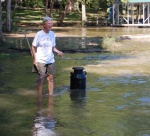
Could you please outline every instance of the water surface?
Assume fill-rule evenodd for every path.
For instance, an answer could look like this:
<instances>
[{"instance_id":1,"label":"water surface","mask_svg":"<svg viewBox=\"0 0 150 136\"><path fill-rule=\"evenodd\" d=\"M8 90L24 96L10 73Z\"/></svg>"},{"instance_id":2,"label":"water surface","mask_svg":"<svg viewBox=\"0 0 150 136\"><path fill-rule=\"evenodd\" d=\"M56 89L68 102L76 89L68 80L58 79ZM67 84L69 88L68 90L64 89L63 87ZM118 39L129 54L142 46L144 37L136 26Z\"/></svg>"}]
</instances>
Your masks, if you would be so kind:
<instances>
[{"instance_id":1,"label":"water surface","mask_svg":"<svg viewBox=\"0 0 150 136\"><path fill-rule=\"evenodd\" d=\"M35 134L35 128L41 130L37 133L44 133L55 134L65 136L75 136L80 135L85 136L89 135L98 136L104 136L108 135L113 136L119 135L120 136L134 136L132 135L141 136L150 135L150 130L149 128L150 124L149 120L150 114L150 96L149 89L150 85L149 74L149 65L150 59L149 55L143 55L135 54L137 55L107 54L101 54L95 53L87 54L83 53L69 54L65 54L65 57L62 59L56 56L57 64L56 62L57 72L55 76L55 94L53 98L48 98L47 83L44 84L43 97L41 100L36 94L36 75L31 74L31 63L32 59L29 54L16 54L1 54L1 77L3 77L1 81L0 97L1 105L1 116L0 131L3 136L16 135L31 135ZM87 88L85 92L71 92L69 87L70 85L70 74L73 66L83 66L87 72ZM143 61L145 57L147 61Z\"/></svg>"},{"instance_id":2,"label":"water surface","mask_svg":"<svg viewBox=\"0 0 150 136\"><path fill-rule=\"evenodd\" d=\"M36 82L37 83L36 75L31 73L32 63L32 58L29 52L6 52L0 54L0 86L1 84L0 93L0 132L2 136L34 136L38 135L51 136L55 135L62 136L142 136L150 136L150 94L149 90L150 86L150 78L149 80L150 73L149 69L150 65L150 48L148 43L144 44L138 41L137 43L126 41L127 46L120 47L124 50L120 53L65 53L65 57L62 59L56 55L56 67L54 97L49 97L48 94L46 80L43 89L43 96L41 97L37 96ZM70 90L70 71L71 73L74 66L80 66L84 67L87 74L86 87L86 91L80 90L76 90L74 91ZM149 29L140 29L136 29L133 33L141 33L141 30L146 33L149 33ZM126 29L122 33L131 35L133 27L130 30ZM111 31L113 34L113 29L115 34L121 30L112 28L106 31ZM100 31L97 31L94 36L101 35ZM67 34L71 34L71 31L66 30ZM24 46L24 44L18 44L18 46ZM102 31L105 28L98 28ZM19 43L23 43L21 39ZM93 31L89 33L92 35Z\"/></svg>"}]
</instances>

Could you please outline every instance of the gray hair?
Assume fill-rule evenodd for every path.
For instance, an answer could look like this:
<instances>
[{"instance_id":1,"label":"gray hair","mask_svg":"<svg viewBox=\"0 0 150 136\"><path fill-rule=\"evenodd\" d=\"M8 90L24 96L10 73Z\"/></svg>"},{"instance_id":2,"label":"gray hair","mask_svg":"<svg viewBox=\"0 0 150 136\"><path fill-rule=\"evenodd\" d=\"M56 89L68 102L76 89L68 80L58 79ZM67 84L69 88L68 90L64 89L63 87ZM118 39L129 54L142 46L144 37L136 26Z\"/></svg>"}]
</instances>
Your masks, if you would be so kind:
<instances>
[{"instance_id":1,"label":"gray hair","mask_svg":"<svg viewBox=\"0 0 150 136\"><path fill-rule=\"evenodd\" d=\"M52 22L53 19L47 16L43 18L43 23L44 25L46 21L51 20Z\"/></svg>"}]
</instances>

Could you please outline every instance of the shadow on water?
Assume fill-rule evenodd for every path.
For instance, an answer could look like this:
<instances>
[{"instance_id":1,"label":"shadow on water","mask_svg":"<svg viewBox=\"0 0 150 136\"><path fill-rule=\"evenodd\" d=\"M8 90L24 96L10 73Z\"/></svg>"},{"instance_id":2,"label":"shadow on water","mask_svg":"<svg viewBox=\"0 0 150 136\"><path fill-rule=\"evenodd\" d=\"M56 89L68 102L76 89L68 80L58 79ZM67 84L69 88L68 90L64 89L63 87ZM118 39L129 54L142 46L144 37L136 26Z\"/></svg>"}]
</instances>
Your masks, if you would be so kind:
<instances>
[{"instance_id":1,"label":"shadow on water","mask_svg":"<svg viewBox=\"0 0 150 136\"><path fill-rule=\"evenodd\" d=\"M62 51L66 53L67 52L71 53L80 52L101 52L102 49L101 48L102 38L100 37L96 38L98 37L80 38L82 37L57 37L56 40L57 44L57 48L58 48ZM11 45L9 48L9 50L19 52L30 52L30 51L29 47L25 38L9 38L9 41ZM32 38L28 38L30 45L30 47L33 40L33 36ZM5 40L7 43L8 38L4 38L4 42Z\"/></svg>"}]
</instances>

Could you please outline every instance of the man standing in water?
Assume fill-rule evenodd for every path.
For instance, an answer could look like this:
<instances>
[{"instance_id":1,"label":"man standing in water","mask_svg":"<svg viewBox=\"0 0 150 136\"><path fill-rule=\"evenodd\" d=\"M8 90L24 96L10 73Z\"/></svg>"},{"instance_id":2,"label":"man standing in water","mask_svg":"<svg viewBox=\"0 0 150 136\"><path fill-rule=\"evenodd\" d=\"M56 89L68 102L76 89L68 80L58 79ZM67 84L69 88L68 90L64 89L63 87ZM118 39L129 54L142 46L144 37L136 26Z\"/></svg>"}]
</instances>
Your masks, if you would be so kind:
<instances>
[{"instance_id":1,"label":"man standing in water","mask_svg":"<svg viewBox=\"0 0 150 136\"><path fill-rule=\"evenodd\" d=\"M41 30L38 32L36 34L33 41L32 46L32 51L34 59L33 63L35 67L36 65L38 76L38 95L42 95L43 78L47 77L48 85L48 87L49 95L53 95L54 84L53 81L53 77L55 70L55 65L54 52L56 52L59 56L63 57L64 54L55 47L56 43L55 39L55 35L53 31L51 31L51 29L53 25L52 18L48 17L44 17L43 20L43 30Z\"/></svg>"}]
</instances>

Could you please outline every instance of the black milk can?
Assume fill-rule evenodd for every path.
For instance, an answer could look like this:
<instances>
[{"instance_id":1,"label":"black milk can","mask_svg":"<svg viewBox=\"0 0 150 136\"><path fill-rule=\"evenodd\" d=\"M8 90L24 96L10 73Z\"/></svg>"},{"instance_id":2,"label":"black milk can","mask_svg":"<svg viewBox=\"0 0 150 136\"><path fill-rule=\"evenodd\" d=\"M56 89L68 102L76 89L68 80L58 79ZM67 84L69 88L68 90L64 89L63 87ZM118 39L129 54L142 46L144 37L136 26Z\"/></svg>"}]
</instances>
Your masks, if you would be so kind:
<instances>
[{"instance_id":1,"label":"black milk can","mask_svg":"<svg viewBox=\"0 0 150 136\"><path fill-rule=\"evenodd\" d=\"M84 70L83 72L84 68L82 67L75 67L71 68L74 69L74 72L69 73L71 74L70 81L70 89L81 89L85 90L86 88L86 74L87 74Z\"/></svg>"}]
</instances>

